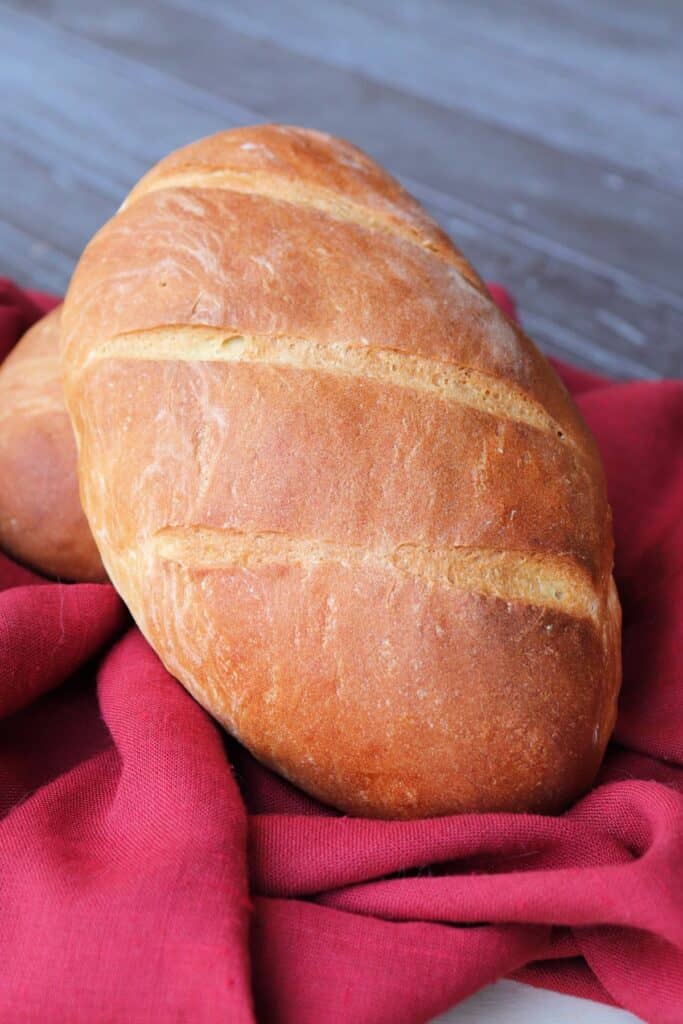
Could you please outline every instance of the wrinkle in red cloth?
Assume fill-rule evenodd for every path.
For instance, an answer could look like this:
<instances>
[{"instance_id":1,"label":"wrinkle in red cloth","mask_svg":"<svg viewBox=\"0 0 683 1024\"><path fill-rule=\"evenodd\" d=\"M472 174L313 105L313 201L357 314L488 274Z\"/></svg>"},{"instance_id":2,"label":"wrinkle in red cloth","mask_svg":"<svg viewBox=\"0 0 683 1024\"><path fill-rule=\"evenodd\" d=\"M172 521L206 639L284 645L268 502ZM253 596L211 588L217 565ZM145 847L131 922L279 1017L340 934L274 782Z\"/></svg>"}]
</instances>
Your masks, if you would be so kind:
<instances>
[{"instance_id":1,"label":"wrinkle in red cloth","mask_svg":"<svg viewBox=\"0 0 683 1024\"><path fill-rule=\"evenodd\" d=\"M562 816L473 815L404 823L343 818L262 768L212 721L162 667L108 585L49 583L0 555L0 1022L184 1021L279 1022L286 1024L411 1024L429 1019L501 975L623 1006L653 1024L681 1024L683 1009L683 382L614 384L561 366L604 455L617 541L616 576L624 608L624 685L616 733L596 787ZM48 302L4 282L0 284L0 353L5 354ZM514 316L510 297L493 287L497 300Z\"/></svg>"}]
</instances>

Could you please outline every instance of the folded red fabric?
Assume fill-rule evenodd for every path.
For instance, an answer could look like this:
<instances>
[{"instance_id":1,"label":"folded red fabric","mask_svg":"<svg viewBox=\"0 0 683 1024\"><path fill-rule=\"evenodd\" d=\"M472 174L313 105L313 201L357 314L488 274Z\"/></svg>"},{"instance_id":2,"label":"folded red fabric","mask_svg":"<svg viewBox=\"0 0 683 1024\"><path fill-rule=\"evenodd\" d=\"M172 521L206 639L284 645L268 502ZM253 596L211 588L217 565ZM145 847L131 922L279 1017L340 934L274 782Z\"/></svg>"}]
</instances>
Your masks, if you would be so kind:
<instances>
[{"instance_id":1,"label":"folded red fabric","mask_svg":"<svg viewBox=\"0 0 683 1024\"><path fill-rule=\"evenodd\" d=\"M622 1005L653 1024L680 1024L683 1015L683 382L617 384L559 366L597 438L606 464L617 539L617 579L624 609L624 684L617 729L597 786L563 816L475 815L406 823L351 820L322 807L265 770L225 735L160 665L110 586L48 583L0 557L0 1022L193 1021L375 1024L425 1021L501 975ZM0 285L0 353L4 355L49 301ZM497 299L512 316L510 299L498 291Z\"/></svg>"}]
</instances>

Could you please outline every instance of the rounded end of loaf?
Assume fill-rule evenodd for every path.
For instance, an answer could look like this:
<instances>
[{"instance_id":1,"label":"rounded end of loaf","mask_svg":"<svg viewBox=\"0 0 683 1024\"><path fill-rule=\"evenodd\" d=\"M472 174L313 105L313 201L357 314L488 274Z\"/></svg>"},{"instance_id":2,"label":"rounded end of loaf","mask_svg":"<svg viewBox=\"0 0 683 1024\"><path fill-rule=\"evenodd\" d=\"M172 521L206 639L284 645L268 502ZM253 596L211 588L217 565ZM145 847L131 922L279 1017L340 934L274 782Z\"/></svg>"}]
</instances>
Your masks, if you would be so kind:
<instances>
[{"instance_id":1,"label":"rounded end of loaf","mask_svg":"<svg viewBox=\"0 0 683 1024\"><path fill-rule=\"evenodd\" d=\"M614 725L621 670L619 656L620 609L612 582L601 600L579 615L552 604L528 603L471 591L469 581L427 580L418 567L365 559L362 565L333 551L280 549L270 542L255 555L254 548L206 549L201 560L191 539L164 533L139 558L137 569L162 597L159 605L145 608L138 582L128 587L139 622L171 672L181 679L198 701L263 763L322 801L355 816L404 819L493 811L551 813L563 810L591 787Z\"/></svg>"},{"instance_id":2,"label":"rounded end of loaf","mask_svg":"<svg viewBox=\"0 0 683 1024\"><path fill-rule=\"evenodd\" d=\"M263 124L219 132L180 148L161 160L135 186L123 204L123 210L145 195L161 189L223 189L252 194L264 194L284 202L316 207L366 224L390 229L431 251L457 268L473 286L483 292L485 287L475 270L455 247L443 230L425 213L419 203L390 175L352 143L320 131L282 124Z\"/></svg>"},{"instance_id":3,"label":"rounded end of loaf","mask_svg":"<svg viewBox=\"0 0 683 1024\"><path fill-rule=\"evenodd\" d=\"M0 547L16 560L47 576L70 581L102 582L107 576L80 504L77 474L76 444L63 400L59 362L59 325L60 309L56 309L29 330L0 367Z\"/></svg>"}]
</instances>

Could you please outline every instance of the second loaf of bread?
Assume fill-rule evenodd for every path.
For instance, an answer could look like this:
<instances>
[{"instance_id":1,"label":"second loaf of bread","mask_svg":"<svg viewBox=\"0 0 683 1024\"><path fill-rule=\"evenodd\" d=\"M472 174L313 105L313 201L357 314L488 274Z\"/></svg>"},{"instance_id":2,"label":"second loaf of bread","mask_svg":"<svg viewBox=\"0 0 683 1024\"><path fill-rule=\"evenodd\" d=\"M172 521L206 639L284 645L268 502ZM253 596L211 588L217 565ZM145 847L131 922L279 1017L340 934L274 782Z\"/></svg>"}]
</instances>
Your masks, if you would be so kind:
<instances>
[{"instance_id":1,"label":"second loaf of bread","mask_svg":"<svg viewBox=\"0 0 683 1024\"><path fill-rule=\"evenodd\" d=\"M75 439L64 403L59 356L60 309L55 309L29 329L0 367L0 547L13 557L46 575L74 581L100 581L107 577L80 504L77 475Z\"/></svg>"},{"instance_id":2,"label":"second loaf of bread","mask_svg":"<svg viewBox=\"0 0 683 1024\"><path fill-rule=\"evenodd\" d=\"M274 125L220 134L175 153L150 172L86 249L66 298L63 333L66 398L79 441L82 498L106 568L152 646L191 693L260 759L316 796L350 813L410 818L466 810L551 810L563 805L591 784L613 725L619 680L619 606L612 578L612 535L602 469L593 441L561 383L531 342L499 312L471 266L401 187L353 146L322 134Z\"/></svg>"}]
</instances>

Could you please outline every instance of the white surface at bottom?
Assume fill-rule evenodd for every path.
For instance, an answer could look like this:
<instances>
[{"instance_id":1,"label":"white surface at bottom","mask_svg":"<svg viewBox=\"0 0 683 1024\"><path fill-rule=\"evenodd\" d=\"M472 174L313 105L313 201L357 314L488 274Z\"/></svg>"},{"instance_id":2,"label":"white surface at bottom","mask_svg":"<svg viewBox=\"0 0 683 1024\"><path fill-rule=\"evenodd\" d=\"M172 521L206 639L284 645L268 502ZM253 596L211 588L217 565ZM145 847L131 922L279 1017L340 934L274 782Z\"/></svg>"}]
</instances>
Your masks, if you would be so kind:
<instances>
[{"instance_id":1,"label":"white surface at bottom","mask_svg":"<svg viewBox=\"0 0 683 1024\"><path fill-rule=\"evenodd\" d=\"M486 987L434 1021L433 1024L576 1024L577 1020L584 1024L636 1024L641 1020L626 1011L591 1001L568 996L507 980L503 980Z\"/></svg>"}]
</instances>

